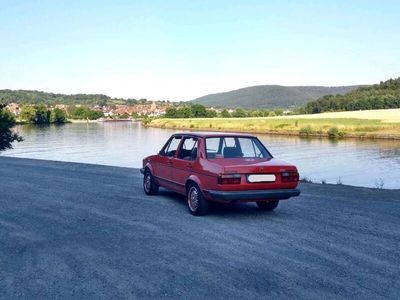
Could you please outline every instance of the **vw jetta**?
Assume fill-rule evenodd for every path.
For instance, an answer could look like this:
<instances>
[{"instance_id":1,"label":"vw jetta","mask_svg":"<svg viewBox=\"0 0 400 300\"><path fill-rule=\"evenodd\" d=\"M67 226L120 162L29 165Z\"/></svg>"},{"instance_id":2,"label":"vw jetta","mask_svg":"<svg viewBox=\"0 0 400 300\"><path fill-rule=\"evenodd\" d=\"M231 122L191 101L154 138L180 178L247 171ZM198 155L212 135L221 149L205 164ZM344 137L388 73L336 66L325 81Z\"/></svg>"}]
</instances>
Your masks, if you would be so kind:
<instances>
[{"instance_id":1,"label":"vw jetta","mask_svg":"<svg viewBox=\"0 0 400 300\"><path fill-rule=\"evenodd\" d=\"M271 211L277 207L280 200L288 199L299 195L300 191L297 187L299 179L298 171L295 166L273 157L257 137L245 134L223 133L212 133L180 133L172 135L158 154L143 158L143 167L141 171L144 176L143 182L144 192L149 195L157 194L160 186L186 196L189 212L194 215L203 215L207 213L209 201L228 203L239 202L255 202L261 210Z\"/></svg>"}]
</instances>

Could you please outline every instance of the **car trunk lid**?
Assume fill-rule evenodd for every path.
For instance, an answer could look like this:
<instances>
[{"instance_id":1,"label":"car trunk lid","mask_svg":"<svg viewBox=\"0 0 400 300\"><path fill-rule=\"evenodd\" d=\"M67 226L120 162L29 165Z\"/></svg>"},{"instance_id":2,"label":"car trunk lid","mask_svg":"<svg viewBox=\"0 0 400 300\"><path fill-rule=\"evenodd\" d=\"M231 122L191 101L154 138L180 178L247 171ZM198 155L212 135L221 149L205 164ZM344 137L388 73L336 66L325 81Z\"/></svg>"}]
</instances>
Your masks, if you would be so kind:
<instances>
[{"instance_id":1,"label":"car trunk lid","mask_svg":"<svg viewBox=\"0 0 400 300\"><path fill-rule=\"evenodd\" d=\"M275 174L288 171L296 171L295 167L281 160L275 159L260 159L256 158L248 159L243 158L239 159L221 159L219 163L222 165L225 174L233 173L248 174Z\"/></svg>"}]
</instances>

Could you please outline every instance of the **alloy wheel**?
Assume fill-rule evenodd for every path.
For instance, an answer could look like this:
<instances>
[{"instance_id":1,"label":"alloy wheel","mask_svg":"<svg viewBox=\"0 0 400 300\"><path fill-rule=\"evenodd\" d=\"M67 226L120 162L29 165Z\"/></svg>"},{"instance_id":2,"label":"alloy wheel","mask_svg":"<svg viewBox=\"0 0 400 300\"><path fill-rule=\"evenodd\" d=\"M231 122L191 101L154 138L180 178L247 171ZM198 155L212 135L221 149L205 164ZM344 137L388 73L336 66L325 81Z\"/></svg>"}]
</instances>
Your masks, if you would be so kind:
<instances>
[{"instance_id":1,"label":"alloy wheel","mask_svg":"<svg viewBox=\"0 0 400 300\"><path fill-rule=\"evenodd\" d=\"M192 186L189 191L188 196L188 203L190 210L194 212L197 211L199 204L199 196L198 191L196 187Z\"/></svg>"},{"instance_id":2,"label":"alloy wheel","mask_svg":"<svg viewBox=\"0 0 400 300\"><path fill-rule=\"evenodd\" d=\"M150 173L146 173L144 180L144 188L147 193L149 193L151 190L151 186L152 182L151 181L151 177Z\"/></svg>"}]
</instances>

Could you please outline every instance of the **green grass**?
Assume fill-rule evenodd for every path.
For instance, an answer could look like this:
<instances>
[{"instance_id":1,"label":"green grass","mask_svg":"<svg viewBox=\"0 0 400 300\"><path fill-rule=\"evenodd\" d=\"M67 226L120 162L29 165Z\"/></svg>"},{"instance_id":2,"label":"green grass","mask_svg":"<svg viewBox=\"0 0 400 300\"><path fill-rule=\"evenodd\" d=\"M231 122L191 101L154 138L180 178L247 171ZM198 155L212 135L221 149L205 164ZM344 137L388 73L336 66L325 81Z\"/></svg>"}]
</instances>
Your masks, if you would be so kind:
<instances>
[{"instance_id":1,"label":"green grass","mask_svg":"<svg viewBox=\"0 0 400 300\"><path fill-rule=\"evenodd\" d=\"M314 114L312 118L308 118L304 116L257 118L219 118L179 119L159 119L153 120L147 125L154 127L179 129L225 131L278 134L309 136L323 136L335 139L346 137L388 138L393 138L400 139L400 122L375 119L348 118L335 118L331 116L327 118L316 118Z\"/></svg>"}]
</instances>

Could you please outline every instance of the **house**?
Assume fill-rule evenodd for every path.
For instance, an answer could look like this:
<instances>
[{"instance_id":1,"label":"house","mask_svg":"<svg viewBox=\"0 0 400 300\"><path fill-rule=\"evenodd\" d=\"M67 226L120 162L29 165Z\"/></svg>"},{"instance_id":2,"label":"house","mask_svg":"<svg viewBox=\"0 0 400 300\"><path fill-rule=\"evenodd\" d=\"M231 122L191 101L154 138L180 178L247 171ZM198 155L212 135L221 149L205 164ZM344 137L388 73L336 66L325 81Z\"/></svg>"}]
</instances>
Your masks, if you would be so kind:
<instances>
[{"instance_id":1,"label":"house","mask_svg":"<svg viewBox=\"0 0 400 300\"><path fill-rule=\"evenodd\" d=\"M15 103L11 103L7 105L6 108L12 113L16 116L18 116L20 113L20 108L19 104Z\"/></svg>"}]
</instances>

